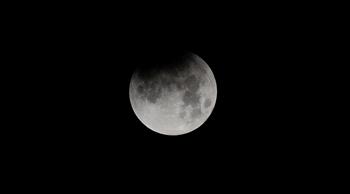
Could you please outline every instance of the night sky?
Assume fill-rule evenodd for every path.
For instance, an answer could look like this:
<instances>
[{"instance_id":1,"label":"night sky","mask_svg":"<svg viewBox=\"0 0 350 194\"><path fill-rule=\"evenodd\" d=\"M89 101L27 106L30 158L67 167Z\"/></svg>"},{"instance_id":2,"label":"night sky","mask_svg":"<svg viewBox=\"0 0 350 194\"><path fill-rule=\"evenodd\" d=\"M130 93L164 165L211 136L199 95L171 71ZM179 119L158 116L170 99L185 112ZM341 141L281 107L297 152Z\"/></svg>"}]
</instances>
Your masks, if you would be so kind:
<instances>
[{"instance_id":1,"label":"night sky","mask_svg":"<svg viewBox=\"0 0 350 194\"><path fill-rule=\"evenodd\" d=\"M273 13L259 7L250 5L236 8L223 8L189 9L181 14L175 9L163 9L157 12L121 12L122 8L94 11L81 9L64 17L53 17L47 20L44 32L39 35L42 39L41 50L43 68L39 68L46 80L52 80L44 83L47 90L41 99L46 104L41 128L30 135L38 139L38 154L47 153L49 158L56 158L57 162L72 161L79 170L94 164L100 166L103 171L110 171L117 175L118 168L126 168L136 172L153 173L158 170L174 173L179 169L193 170L197 173L216 172L247 174L261 171L264 175L270 168L275 169L296 162L293 156L299 153L307 155L306 151L301 152L308 136L302 127L295 120L306 119L298 114L298 102L302 97L294 92L298 83L295 72L303 72L305 49L301 50L300 32L293 27L292 19L282 10ZM214 110L206 122L197 130L181 136L165 136L151 131L140 122L134 113L129 100L129 85L132 74L137 66L162 60L173 53L185 51L192 52L201 57L210 67L214 74L217 84L217 100Z\"/></svg>"},{"instance_id":2,"label":"night sky","mask_svg":"<svg viewBox=\"0 0 350 194\"><path fill-rule=\"evenodd\" d=\"M287 142L291 141L291 122L284 122L289 119L284 109L290 106L291 101L285 99L286 95L291 95L284 88L288 86L282 81L287 75L288 67L292 63L288 58L288 53L279 46L284 41L270 33L260 32L261 28L239 26L235 27L228 23L222 29L210 26L204 21L196 24L182 25L178 26L174 29L168 29L157 23L150 27L151 31L147 32L132 28L120 34L118 28L107 29L102 32L91 33L87 36L80 36L75 47L68 49L73 51L65 64L65 73L69 78L62 82L67 86L63 115L63 131L62 138L68 141L66 149L78 149L87 154L98 154L113 160L127 157L131 155L139 160L158 160L164 157L177 162L192 160L198 161L202 157L217 161L229 162L237 157L245 162L248 157L250 163L260 157L276 157L292 147ZM209 119L198 129L186 135L174 137L170 137L158 134L145 127L138 119L132 109L129 99L129 85L132 74L137 66L144 63L150 63L173 52L190 51L201 57L211 68L216 79L218 91L216 105ZM71 43L65 46L71 47Z\"/></svg>"}]
</instances>

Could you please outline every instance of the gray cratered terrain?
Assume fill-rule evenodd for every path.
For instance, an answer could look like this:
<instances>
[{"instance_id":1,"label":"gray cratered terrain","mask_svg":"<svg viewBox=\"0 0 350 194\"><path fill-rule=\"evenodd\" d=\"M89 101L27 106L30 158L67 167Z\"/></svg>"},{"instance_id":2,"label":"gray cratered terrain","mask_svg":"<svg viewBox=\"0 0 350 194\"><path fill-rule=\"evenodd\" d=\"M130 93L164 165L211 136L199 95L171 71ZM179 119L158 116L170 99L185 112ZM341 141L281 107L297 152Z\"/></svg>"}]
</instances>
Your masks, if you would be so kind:
<instances>
[{"instance_id":1,"label":"gray cratered terrain","mask_svg":"<svg viewBox=\"0 0 350 194\"><path fill-rule=\"evenodd\" d=\"M217 88L215 79L211 70L206 62L196 55L191 53L187 53L168 61L161 61L161 64L148 65L137 68L132 76L129 91L130 99L133 110L142 123L150 129L156 132L167 135L181 135L193 131L202 125L209 117L215 105L217 94Z\"/></svg>"}]
</instances>

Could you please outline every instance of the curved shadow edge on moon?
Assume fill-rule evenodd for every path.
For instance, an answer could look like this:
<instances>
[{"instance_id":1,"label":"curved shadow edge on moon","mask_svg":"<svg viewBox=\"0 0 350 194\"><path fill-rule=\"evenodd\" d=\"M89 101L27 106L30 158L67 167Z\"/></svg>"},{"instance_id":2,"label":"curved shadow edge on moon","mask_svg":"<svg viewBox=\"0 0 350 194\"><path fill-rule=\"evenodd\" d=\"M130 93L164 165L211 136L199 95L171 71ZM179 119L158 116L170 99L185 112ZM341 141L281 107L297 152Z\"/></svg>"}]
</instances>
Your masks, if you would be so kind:
<instances>
[{"instance_id":1,"label":"curved shadow edge on moon","mask_svg":"<svg viewBox=\"0 0 350 194\"><path fill-rule=\"evenodd\" d=\"M147 69L137 69L132 76L130 83L129 92L130 101L134 112L139 120L148 128L158 133L166 135L179 135L188 133L200 127L208 118L212 112L216 102L217 94L217 88L215 79L213 73L207 63L198 56L194 54L190 54L183 60L177 64L160 68L158 66L152 67L147 67Z\"/></svg>"}]
</instances>

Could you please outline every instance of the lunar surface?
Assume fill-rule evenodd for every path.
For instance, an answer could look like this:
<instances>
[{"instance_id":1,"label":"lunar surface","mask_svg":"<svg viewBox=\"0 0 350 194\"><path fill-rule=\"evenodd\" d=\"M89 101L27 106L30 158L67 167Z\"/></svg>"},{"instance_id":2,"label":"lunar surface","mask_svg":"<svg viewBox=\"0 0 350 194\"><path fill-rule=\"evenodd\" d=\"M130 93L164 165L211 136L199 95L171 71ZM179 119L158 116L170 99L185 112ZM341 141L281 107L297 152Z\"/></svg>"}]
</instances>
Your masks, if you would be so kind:
<instances>
[{"instance_id":1,"label":"lunar surface","mask_svg":"<svg viewBox=\"0 0 350 194\"><path fill-rule=\"evenodd\" d=\"M129 96L132 107L138 119L146 126L150 129L161 134L168 135L179 135L188 133L200 127L208 118L212 112L216 102L217 94L217 88L215 79L213 73L207 63L198 56L192 53L187 53L172 60L160 62L164 64L147 65L136 69L132 76L129 89Z\"/></svg>"}]
</instances>

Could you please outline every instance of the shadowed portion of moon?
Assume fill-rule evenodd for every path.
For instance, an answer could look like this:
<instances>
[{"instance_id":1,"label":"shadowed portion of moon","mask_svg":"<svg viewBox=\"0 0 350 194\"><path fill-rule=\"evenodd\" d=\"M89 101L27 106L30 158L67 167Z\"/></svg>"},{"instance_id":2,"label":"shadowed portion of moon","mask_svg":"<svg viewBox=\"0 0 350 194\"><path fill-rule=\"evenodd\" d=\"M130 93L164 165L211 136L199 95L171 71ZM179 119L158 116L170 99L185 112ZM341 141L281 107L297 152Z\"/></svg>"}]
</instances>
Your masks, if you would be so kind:
<instances>
[{"instance_id":1,"label":"shadowed portion of moon","mask_svg":"<svg viewBox=\"0 0 350 194\"><path fill-rule=\"evenodd\" d=\"M132 77L130 87L130 99L135 113L142 122L151 129L164 134L173 135L186 133L200 126L209 116L214 106L216 98L216 85L214 77L209 67L204 61L194 54L188 53L180 55L178 53L167 59L162 57L158 60L154 61L154 64L145 64L136 69Z\"/></svg>"},{"instance_id":2,"label":"shadowed portion of moon","mask_svg":"<svg viewBox=\"0 0 350 194\"><path fill-rule=\"evenodd\" d=\"M176 53L169 54L161 53L158 57L158 54L156 58L152 58L152 61L141 65L135 70L134 75L139 78L139 79L144 81L147 82L151 81L155 79L161 74L166 74L172 77L179 77L181 73L182 74L187 72L190 65L191 54L186 52L174 52ZM161 83L163 84L167 84L167 83Z\"/></svg>"},{"instance_id":3,"label":"shadowed portion of moon","mask_svg":"<svg viewBox=\"0 0 350 194\"><path fill-rule=\"evenodd\" d=\"M184 80L177 79L181 76L187 76L189 67L187 58L187 61L183 60L180 60L181 63L176 65L169 63L171 65L165 66L158 65L153 67L143 67L137 70L135 76L136 74L137 79L141 80L143 84L140 84L137 89L138 93L141 97L146 99L152 103L156 103L159 98L161 97L161 93L165 91L162 90L167 90L167 92L171 92L174 90L182 90L187 89L183 98L186 107L188 105L196 106L199 102L199 96L197 92L200 86L200 80L194 75L190 75Z\"/></svg>"},{"instance_id":4,"label":"shadowed portion of moon","mask_svg":"<svg viewBox=\"0 0 350 194\"><path fill-rule=\"evenodd\" d=\"M196 92L199 88L199 84L200 84L198 80L195 75L191 75L185 79L184 84L190 92L191 91Z\"/></svg>"}]
</instances>

